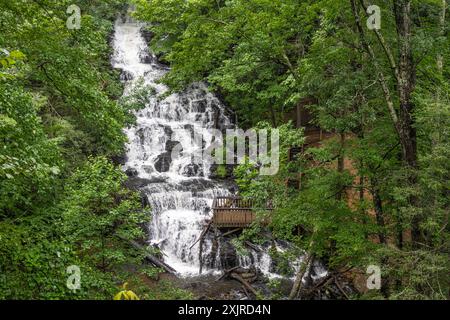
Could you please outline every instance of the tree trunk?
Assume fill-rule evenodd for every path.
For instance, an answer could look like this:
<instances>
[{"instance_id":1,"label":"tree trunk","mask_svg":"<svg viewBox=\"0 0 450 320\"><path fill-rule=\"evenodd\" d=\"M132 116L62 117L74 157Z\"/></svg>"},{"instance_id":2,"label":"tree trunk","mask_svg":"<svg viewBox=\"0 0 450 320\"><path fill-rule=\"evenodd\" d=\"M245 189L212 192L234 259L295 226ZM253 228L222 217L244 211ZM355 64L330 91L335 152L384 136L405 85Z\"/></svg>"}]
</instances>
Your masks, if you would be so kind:
<instances>
[{"instance_id":1,"label":"tree trunk","mask_svg":"<svg viewBox=\"0 0 450 320\"><path fill-rule=\"evenodd\" d=\"M172 274L176 274L176 270L171 267L159 259L147 253L147 251L144 246L140 245L140 244L133 240L126 239L126 238L116 234L115 236L125 241L129 242L129 244L138 250L145 253L145 259L157 267L164 269L166 272Z\"/></svg>"},{"instance_id":2,"label":"tree trunk","mask_svg":"<svg viewBox=\"0 0 450 320\"><path fill-rule=\"evenodd\" d=\"M412 101L412 94L415 88L416 82L416 68L413 57L412 40L411 0L394 0L394 12L398 41L398 64L396 64L393 58L392 51L382 36L380 32L376 32L377 37L387 56L393 72L393 76L396 81L399 103L399 111L395 110L388 83L374 51L366 38L359 14L359 9L355 0L350 0L357 27L359 32L361 41L364 47L370 56L373 64L378 73L378 80L382 88L388 108L390 114L400 142L402 153L402 159L409 172L408 184L413 186L417 183L416 170L418 169L417 156L417 141L415 126L415 121L413 117L415 107ZM414 216L412 223L412 239L415 243L419 242L421 237L419 228L420 216ZM410 206L415 207L417 204L417 198L411 195L408 200ZM362 1L364 8L364 1Z\"/></svg>"},{"instance_id":3,"label":"tree trunk","mask_svg":"<svg viewBox=\"0 0 450 320\"><path fill-rule=\"evenodd\" d=\"M394 2L394 10L399 46L398 80L397 85L400 105L399 116L399 133L403 159L406 165L411 171L409 174L408 181L411 186L415 185L417 181L416 170L418 169L417 156L417 141L414 116L414 105L412 101L412 94L415 88L416 80L416 68L414 62L412 48L412 41L411 0L398 0ZM420 218L416 214L412 221L412 239L413 243L419 242L421 238L419 226ZM417 205L417 198L414 196L409 196L409 204L413 207Z\"/></svg>"},{"instance_id":4,"label":"tree trunk","mask_svg":"<svg viewBox=\"0 0 450 320\"><path fill-rule=\"evenodd\" d=\"M299 102L296 107L296 128L301 128L302 126L302 116L301 118L302 108L303 107Z\"/></svg>"},{"instance_id":5,"label":"tree trunk","mask_svg":"<svg viewBox=\"0 0 450 320\"><path fill-rule=\"evenodd\" d=\"M383 209L381 196L380 195L378 190L374 187L373 187L373 183L371 183L373 188L374 188L372 191L372 196L376 218L377 226L382 229L378 232L379 243L386 244L386 240L384 230L385 225Z\"/></svg>"},{"instance_id":6,"label":"tree trunk","mask_svg":"<svg viewBox=\"0 0 450 320\"><path fill-rule=\"evenodd\" d=\"M403 249L403 245L404 241L403 236L403 232L402 221L403 221L401 217L397 217L396 227L397 237L397 245L399 249Z\"/></svg>"},{"instance_id":7,"label":"tree trunk","mask_svg":"<svg viewBox=\"0 0 450 320\"><path fill-rule=\"evenodd\" d=\"M417 168L417 160L416 131L414 127L414 117L413 119L414 106L412 100L412 94L415 88L416 80L416 69L414 63L411 41L412 32L411 11L411 0L398 0L394 2L394 9L399 45L399 61L398 65L399 71L399 77L397 86L400 104L399 116L400 128L400 141L402 145L403 157L407 165L413 168Z\"/></svg>"},{"instance_id":8,"label":"tree trunk","mask_svg":"<svg viewBox=\"0 0 450 320\"><path fill-rule=\"evenodd\" d=\"M270 110L271 119L273 127L275 127L276 129L277 125L276 114L274 109L272 105L271 104L269 108Z\"/></svg>"},{"instance_id":9,"label":"tree trunk","mask_svg":"<svg viewBox=\"0 0 450 320\"><path fill-rule=\"evenodd\" d=\"M310 264L313 258L313 254L307 253L302 262L299 270L294 281L294 283L292 289L290 293L289 298L291 300L295 299L299 294L300 290L301 290L302 280L304 276L307 271Z\"/></svg>"},{"instance_id":10,"label":"tree trunk","mask_svg":"<svg viewBox=\"0 0 450 320\"><path fill-rule=\"evenodd\" d=\"M339 154L337 162L337 169L338 173L342 175L344 171L345 167L345 161L344 163L345 157L345 151L344 153L345 147L345 135L344 133L340 133L340 139L339 144L340 142L340 146ZM338 200L342 200L344 193L345 185L343 185L341 181L338 186L338 188L336 198Z\"/></svg>"},{"instance_id":11,"label":"tree trunk","mask_svg":"<svg viewBox=\"0 0 450 320\"><path fill-rule=\"evenodd\" d=\"M395 109L390 89L382 68L371 46L367 40L361 21L359 10L355 0L350 0L357 27L360 35L361 42L368 53L378 73L378 80L382 88L391 117L398 135L402 150L402 158L406 165L414 169L417 168L417 156L416 133L413 116L414 106L411 97L416 85L416 67L414 63L412 48L412 41L411 0L398 0L394 1L394 10L398 39L398 66L394 61L391 49L382 36L380 32L376 32L377 37L383 48L389 60L394 77L397 81L396 85L400 104L398 115ZM365 7L364 2L361 1L364 9Z\"/></svg>"},{"instance_id":12,"label":"tree trunk","mask_svg":"<svg viewBox=\"0 0 450 320\"><path fill-rule=\"evenodd\" d=\"M364 176L361 175L359 178L359 202L361 214L362 222L364 226L366 226L368 221L368 216L366 211L364 208L363 203L365 199L364 192ZM365 227L364 229L364 233L365 239L368 239L368 233Z\"/></svg>"},{"instance_id":13,"label":"tree trunk","mask_svg":"<svg viewBox=\"0 0 450 320\"><path fill-rule=\"evenodd\" d=\"M446 0L442 0L442 8L439 21L440 31L440 36L443 37L445 36L445 27L446 11L447 3L446 5ZM442 75L443 71L444 62L443 59L443 55L440 53L438 53L437 62L438 73Z\"/></svg>"}]
</instances>

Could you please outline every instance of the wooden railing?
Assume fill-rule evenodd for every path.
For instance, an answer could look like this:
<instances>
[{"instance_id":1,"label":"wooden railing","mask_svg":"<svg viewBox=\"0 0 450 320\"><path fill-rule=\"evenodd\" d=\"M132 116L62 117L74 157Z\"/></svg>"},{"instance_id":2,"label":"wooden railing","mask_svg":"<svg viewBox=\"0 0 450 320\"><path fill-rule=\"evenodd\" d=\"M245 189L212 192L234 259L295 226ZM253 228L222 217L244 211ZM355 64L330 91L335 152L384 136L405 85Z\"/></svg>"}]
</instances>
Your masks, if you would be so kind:
<instances>
[{"instance_id":1,"label":"wooden railing","mask_svg":"<svg viewBox=\"0 0 450 320\"><path fill-rule=\"evenodd\" d=\"M216 227L223 228L232 227L239 228L243 228L247 227L256 220L256 215L254 211L254 201L250 199L245 199L238 197L218 197L214 199L212 208L213 210L213 223ZM268 206L268 210L272 209Z\"/></svg>"},{"instance_id":2,"label":"wooden railing","mask_svg":"<svg viewBox=\"0 0 450 320\"><path fill-rule=\"evenodd\" d=\"M213 202L213 209L216 208L252 208L255 202L251 199L244 199L240 197L216 197Z\"/></svg>"}]
</instances>

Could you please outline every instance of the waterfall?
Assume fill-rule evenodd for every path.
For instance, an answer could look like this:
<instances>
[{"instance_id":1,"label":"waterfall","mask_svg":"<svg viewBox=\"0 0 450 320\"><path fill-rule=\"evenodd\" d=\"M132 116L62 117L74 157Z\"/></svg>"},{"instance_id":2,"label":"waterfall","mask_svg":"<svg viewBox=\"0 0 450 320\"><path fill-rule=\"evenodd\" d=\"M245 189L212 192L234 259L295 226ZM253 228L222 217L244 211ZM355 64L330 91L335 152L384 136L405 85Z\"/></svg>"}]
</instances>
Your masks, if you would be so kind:
<instances>
[{"instance_id":1,"label":"waterfall","mask_svg":"<svg viewBox=\"0 0 450 320\"><path fill-rule=\"evenodd\" d=\"M233 127L225 108L215 96L209 92L204 84L197 83L180 93L170 93L166 86L158 82L168 71L149 50L141 31L143 25L127 18L125 22L119 18L115 24L113 67L122 70L121 78L125 84L124 97L132 95L134 90L140 86L146 88L144 107L135 112L137 120L133 127L124 129L128 138L127 151L127 159L124 169L127 174L142 181L141 189L147 196L152 209L152 221L149 226L150 244L158 247L163 254L165 262L176 270L180 276L194 276L199 274L199 244L192 246L201 233L207 220L212 218L211 208L214 197L232 195L226 182L219 182L209 178L211 171L211 164L206 161L199 163L192 160L198 150L206 148L213 142L208 133L208 129L218 128L222 130ZM263 274L272 277L277 276L273 271L273 265L267 246L244 257L238 257L238 263L244 267L256 266ZM209 236L205 242L203 255L205 272L214 272L219 270L221 244L216 244L216 253L212 250L214 243ZM203 140L192 143L190 136L196 133L203 133ZM319 266L314 273L322 276L325 271ZM300 260L293 264L294 269L298 269ZM284 250L277 244L277 250Z\"/></svg>"},{"instance_id":2,"label":"waterfall","mask_svg":"<svg viewBox=\"0 0 450 320\"><path fill-rule=\"evenodd\" d=\"M213 197L230 195L227 185L210 179L211 162L193 163L192 158L195 151L207 147L212 141L205 141L192 145L189 134L203 133L206 138L208 130L216 127L225 128L232 128L232 123L225 113L225 108L217 98L207 90L206 86L198 83L181 93L168 94L168 87L157 82L169 70L158 62L156 58L148 49L147 43L141 33L142 24L129 20L123 21L119 18L115 25L113 67L122 70L122 79L125 83L125 95L131 95L138 85L150 88L145 107L136 112L136 125L125 130L129 142L127 146L127 160L123 170L147 182L142 189L147 196L152 209L152 221L149 227L150 243L159 247L164 256L164 261L176 270L182 276L196 275L199 271L198 244L189 249L202 232L206 220L212 217L211 209ZM204 251L207 255L212 243L207 241ZM180 151L173 157L176 146Z\"/></svg>"}]
</instances>

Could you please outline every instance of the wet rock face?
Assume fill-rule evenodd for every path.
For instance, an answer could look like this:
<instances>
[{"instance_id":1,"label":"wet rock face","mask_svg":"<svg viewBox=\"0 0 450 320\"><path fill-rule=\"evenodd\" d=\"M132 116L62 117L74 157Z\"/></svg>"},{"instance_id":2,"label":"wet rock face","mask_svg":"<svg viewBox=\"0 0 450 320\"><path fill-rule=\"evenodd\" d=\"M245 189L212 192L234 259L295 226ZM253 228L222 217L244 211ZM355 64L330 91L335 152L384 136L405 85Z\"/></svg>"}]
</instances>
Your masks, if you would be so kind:
<instances>
[{"instance_id":1,"label":"wet rock face","mask_svg":"<svg viewBox=\"0 0 450 320\"><path fill-rule=\"evenodd\" d=\"M123 70L120 76L120 80L123 81L128 81L133 80L133 74L131 72L127 71Z\"/></svg>"},{"instance_id":2,"label":"wet rock face","mask_svg":"<svg viewBox=\"0 0 450 320\"><path fill-rule=\"evenodd\" d=\"M138 171L136 169L132 168L128 168L125 172L128 177L137 177L138 175Z\"/></svg>"},{"instance_id":3,"label":"wet rock face","mask_svg":"<svg viewBox=\"0 0 450 320\"><path fill-rule=\"evenodd\" d=\"M166 151L170 153L176 148L177 148L181 149L180 152L182 152L182 149L180 142L176 141L167 141L165 148Z\"/></svg>"},{"instance_id":4,"label":"wet rock face","mask_svg":"<svg viewBox=\"0 0 450 320\"><path fill-rule=\"evenodd\" d=\"M141 31L141 34L147 43L149 43L154 36L154 33L150 30L146 28L141 28L140 33Z\"/></svg>"},{"instance_id":5,"label":"wet rock face","mask_svg":"<svg viewBox=\"0 0 450 320\"><path fill-rule=\"evenodd\" d=\"M185 124L183 128L188 131L190 136L193 136L195 131L194 128L195 127L191 124Z\"/></svg>"},{"instance_id":6,"label":"wet rock face","mask_svg":"<svg viewBox=\"0 0 450 320\"><path fill-rule=\"evenodd\" d=\"M148 52L144 51L139 54L139 56L140 62L146 64L151 64L153 62L153 58L152 57Z\"/></svg>"},{"instance_id":7,"label":"wet rock face","mask_svg":"<svg viewBox=\"0 0 450 320\"><path fill-rule=\"evenodd\" d=\"M220 253L220 259L222 267L224 270L228 270L235 267L239 264L236 250L233 245L229 242L226 241L221 244Z\"/></svg>"},{"instance_id":8,"label":"wet rock face","mask_svg":"<svg viewBox=\"0 0 450 320\"><path fill-rule=\"evenodd\" d=\"M171 156L171 152L164 152L157 157L157 160L154 165L156 170L159 172L168 172L170 169L171 163L172 161Z\"/></svg>"},{"instance_id":9,"label":"wet rock face","mask_svg":"<svg viewBox=\"0 0 450 320\"><path fill-rule=\"evenodd\" d=\"M187 177L202 176L203 176L202 168L200 165L194 164L190 164L186 166L183 171L183 175Z\"/></svg>"},{"instance_id":10,"label":"wet rock face","mask_svg":"<svg viewBox=\"0 0 450 320\"><path fill-rule=\"evenodd\" d=\"M172 136L173 135L173 131L171 127L169 126L163 126L165 135L168 137Z\"/></svg>"},{"instance_id":11,"label":"wet rock face","mask_svg":"<svg viewBox=\"0 0 450 320\"><path fill-rule=\"evenodd\" d=\"M136 131L136 135L138 136L140 143L142 146L145 142L145 132L144 128L142 128Z\"/></svg>"},{"instance_id":12,"label":"wet rock face","mask_svg":"<svg viewBox=\"0 0 450 320\"><path fill-rule=\"evenodd\" d=\"M153 167L150 165L145 165L147 166L142 166L143 170L148 174L152 174L154 171Z\"/></svg>"},{"instance_id":13,"label":"wet rock face","mask_svg":"<svg viewBox=\"0 0 450 320\"><path fill-rule=\"evenodd\" d=\"M141 204L143 208L145 208L150 207L150 203L148 199L148 196L143 192L140 193L141 199Z\"/></svg>"},{"instance_id":14,"label":"wet rock face","mask_svg":"<svg viewBox=\"0 0 450 320\"><path fill-rule=\"evenodd\" d=\"M207 101L205 100L200 100L196 101L193 101L192 104L192 112L203 113L207 112L206 111L207 105Z\"/></svg>"},{"instance_id":15,"label":"wet rock face","mask_svg":"<svg viewBox=\"0 0 450 320\"><path fill-rule=\"evenodd\" d=\"M120 155L114 156L112 158L113 163L117 165L125 165L127 161L127 156L124 154Z\"/></svg>"},{"instance_id":16,"label":"wet rock face","mask_svg":"<svg viewBox=\"0 0 450 320\"><path fill-rule=\"evenodd\" d=\"M133 178L130 178L125 182L125 186L130 189L134 190L138 190L142 188L152 182L151 180L137 177L131 177Z\"/></svg>"},{"instance_id":17,"label":"wet rock face","mask_svg":"<svg viewBox=\"0 0 450 320\"><path fill-rule=\"evenodd\" d=\"M205 258L204 265L209 269L213 269L217 267L216 263L217 263L216 259L218 250L219 250L219 243L218 239L215 234L210 231L209 233L208 240L210 240L212 244L210 253L206 256L206 260Z\"/></svg>"}]
</instances>

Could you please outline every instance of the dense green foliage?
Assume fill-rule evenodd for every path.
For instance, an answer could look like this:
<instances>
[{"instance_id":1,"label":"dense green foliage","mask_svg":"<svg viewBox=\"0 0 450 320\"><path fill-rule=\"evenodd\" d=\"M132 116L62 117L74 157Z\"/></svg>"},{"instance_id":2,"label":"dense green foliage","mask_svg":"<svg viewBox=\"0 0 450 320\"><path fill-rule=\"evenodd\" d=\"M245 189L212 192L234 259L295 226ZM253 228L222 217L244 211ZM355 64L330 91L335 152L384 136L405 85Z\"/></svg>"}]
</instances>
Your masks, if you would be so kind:
<instances>
[{"instance_id":1,"label":"dense green foliage","mask_svg":"<svg viewBox=\"0 0 450 320\"><path fill-rule=\"evenodd\" d=\"M262 204L270 198L276 207L270 227L278 238L292 240L311 255L321 258L334 270L365 270L369 264L380 265L383 277L382 292L370 291L365 297L411 299L448 299L449 285L449 182L450 72L450 44L447 2L439 0L415 1L372 1L381 7L382 29L373 31L366 28L366 1L342 0L303 1L293 0L195 0L135 0L138 18L148 21L154 36L149 46L173 67L163 81L176 90L193 81L207 81L237 113L240 126L249 127L268 120L274 128L280 126L286 112L292 110L305 98L315 102L308 108L321 128L335 135L320 148L310 148L294 162L287 162L287 148L304 143L297 132L282 125L281 169L275 177L261 177L251 165L243 165L236 169L237 181L243 195L260 199ZM287 187L285 179L298 177L300 173L304 173L300 192ZM255 230L247 230L246 236L258 239L258 224Z\"/></svg>"},{"instance_id":2,"label":"dense green foliage","mask_svg":"<svg viewBox=\"0 0 450 320\"><path fill-rule=\"evenodd\" d=\"M186 297L184 291L174 290L166 283L154 292L143 285L139 274L155 276L160 270L143 265L143 254L130 245L129 241L144 239L143 224L148 222L150 210L142 207L140 195L123 187L127 177L110 159L122 153L126 137L121 130L133 121L128 105L117 102L122 90L117 71L113 71L110 65L111 48L109 42L116 16L126 8L126 2L119 0L97 1L78 1L82 14L81 29L70 30L66 27L67 9L72 1L45 1L0 0L0 299L112 299L124 282L129 281L140 298L155 298L158 294L165 298ZM67 267L79 266L81 273L81 289L73 291L66 286L72 272L67 273Z\"/></svg>"},{"instance_id":3,"label":"dense green foliage","mask_svg":"<svg viewBox=\"0 0 450 320\"><path fill-rule=\"evenodd\" d=\"M274 237L296 244L292 251L276 257L280 273L293 273L286 261L303 253L323 261L331 271L351 270L364 273L368 265L380 265L382 272L382 289L358 294L357 298L409 299L445 299L449 298L450 246L448 216L449 210L450 44L447 2L443 0L420 0L372 1L381 7L381 30L375 31L366 28L366 0L133 0L137 7L136 17L147 22L154 36L149 44L157 55L172 67L163 80L175 91L195 81L205 81L236 112L241 128L280 129L280 171L274 176L261 176L252 164L242 164L234 170L242 196L255 198L261 207L259 221L270 221L269 227ZM68 0L0 0L0 299L112 299L126 281L141 299L193 298L165 281L149 287L142 280L157 277L159 270L142 264L144 253L129 245L130 240L141 240L144 236L142 225L148 222L149 209L142 207L139 195L125 188L126 177L111 160L122 153L126 138L121 130L134 121L130 110L140 106L138 101L119 101L122 91L117 71L111 69L109 40L115 17L126 8L126 0L76 1L82 12L81 29L71 30L66 27ZM288 160L289 147L305 144L305 133L284 119L306 100L313 103L306 107L314 117L314 123L333 135L319 147L309 147L293 161ZM69 275L65 270L74 265L81 269L81 290L72 291L66 285ZM242 240L261 241L263 224L257 223L242 234ZM288 181L301 177L300 191L290 187ZM292 290L291 298L302 296L301 286ZM275 210L269 214L264 208L269 199Z\"/></svg>"}]
</instances>

